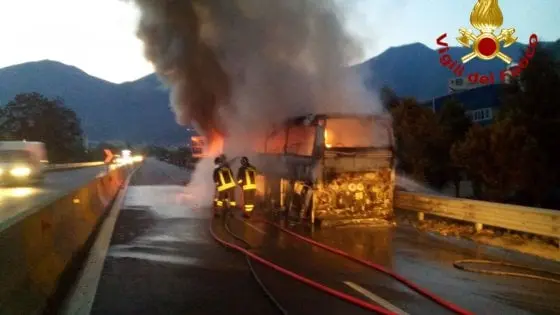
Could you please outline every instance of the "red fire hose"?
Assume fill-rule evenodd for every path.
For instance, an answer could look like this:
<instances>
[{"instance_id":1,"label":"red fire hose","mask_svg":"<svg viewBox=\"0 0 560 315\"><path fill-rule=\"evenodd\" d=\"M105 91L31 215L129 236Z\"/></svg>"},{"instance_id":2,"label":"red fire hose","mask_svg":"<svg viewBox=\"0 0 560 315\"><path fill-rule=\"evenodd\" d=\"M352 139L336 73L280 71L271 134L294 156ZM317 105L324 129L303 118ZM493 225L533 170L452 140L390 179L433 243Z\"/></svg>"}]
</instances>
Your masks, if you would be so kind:
<instances>
[{"instance_id":1,"label":"red fire hose","mask_svg":"<svg viewBox=\"0 0 560 315\"><path fill-rule=\"evenodd\" d=\"M234 249L244 254L254 260L266 266L303 283L316 289L324 292L362 308L381 314L389 314L393 315L393 313L383 308L364 301L334 289L305 277L282 267L251 252L242 247L230 242L228 242L218 237L213 230L213 225L211 222L210 228L210 232L213 238L224 246Z\"/></svg>"},{"instance_id":2,"label":"red fire hose","mask_svg":"<svg viewBox=\"0 0 560 315\"><path fill-rule=\"evenodd\" d=\"M420 294L432 300L447 309L461 315L471 315L472 313L450 302L444 300L440 297L422 288L403 277L389 270L382 266L353 256L343 251L316 241L285 228L273 222L262 219L254 220L252 222L261 222L273 226L286 233L296 238L321 248L359 263L382 272L395 279Z\"/></svg>"}]
</instances>

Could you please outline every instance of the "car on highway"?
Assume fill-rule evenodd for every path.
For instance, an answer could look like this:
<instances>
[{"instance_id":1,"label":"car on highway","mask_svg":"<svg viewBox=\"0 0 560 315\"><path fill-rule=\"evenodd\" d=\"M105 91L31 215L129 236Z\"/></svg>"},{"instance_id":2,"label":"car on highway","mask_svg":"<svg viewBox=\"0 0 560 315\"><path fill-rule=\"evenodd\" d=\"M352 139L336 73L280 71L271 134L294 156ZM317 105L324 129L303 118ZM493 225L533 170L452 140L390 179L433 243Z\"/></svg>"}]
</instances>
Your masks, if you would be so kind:
<instances>
[{"instance_id":1,"label":"car on highway","mask_svg":"<svg viewBox=\"0 0 560 315\"><path fill-rule=\"evenodd\" d=\"M39 183L43 181L44 177L44 173L46 166L46 151L45 144L40 142L14 141L0 141L0 182L3 184L22 184Z\"/></svg>"}]
</instances>

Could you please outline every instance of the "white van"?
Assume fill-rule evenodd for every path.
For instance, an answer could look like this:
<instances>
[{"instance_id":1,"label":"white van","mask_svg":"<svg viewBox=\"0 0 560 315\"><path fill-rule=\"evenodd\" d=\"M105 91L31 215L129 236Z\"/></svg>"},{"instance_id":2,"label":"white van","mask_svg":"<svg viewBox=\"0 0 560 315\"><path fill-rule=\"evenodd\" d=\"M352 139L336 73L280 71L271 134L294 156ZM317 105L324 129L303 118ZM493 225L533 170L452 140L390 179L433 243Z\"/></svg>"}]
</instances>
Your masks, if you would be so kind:
<instances>
[{"instance_id":1,"label":"white van","mask_svg":"<svg viewBox=\"0 0 560 315\"><path fill-rule=\"evenodd\" d=\"M42 182L47 161L45 144L41 142L15 141L0 141L0 182L5 183L19 183Z\"/></svg>"}]
</instances>

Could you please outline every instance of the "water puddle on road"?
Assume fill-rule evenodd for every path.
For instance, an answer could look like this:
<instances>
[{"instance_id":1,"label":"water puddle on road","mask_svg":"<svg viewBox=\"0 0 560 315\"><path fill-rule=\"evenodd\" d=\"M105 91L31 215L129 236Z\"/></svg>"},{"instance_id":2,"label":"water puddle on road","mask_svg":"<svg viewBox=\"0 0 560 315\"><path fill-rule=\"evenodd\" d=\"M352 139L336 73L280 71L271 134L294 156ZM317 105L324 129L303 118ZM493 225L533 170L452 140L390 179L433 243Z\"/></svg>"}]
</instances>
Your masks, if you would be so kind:
<instances>
[{"instance_id":1,"label":"water puddle on road","mask_svg":"<svg viewBox=\"0 0 560 315\"><path fill-rule=\"evenodd\" d=\"M119 251L115 251L111 250L108 255L109 256L115 258L129 258L136 259L175 264L186 265L202 265L202 261L196 258L179 256L175 255L171 255L155 254L143 252L138 252L130 250ZM133 247L139 249L141 247Z\"/></svg>"}]
</instances>

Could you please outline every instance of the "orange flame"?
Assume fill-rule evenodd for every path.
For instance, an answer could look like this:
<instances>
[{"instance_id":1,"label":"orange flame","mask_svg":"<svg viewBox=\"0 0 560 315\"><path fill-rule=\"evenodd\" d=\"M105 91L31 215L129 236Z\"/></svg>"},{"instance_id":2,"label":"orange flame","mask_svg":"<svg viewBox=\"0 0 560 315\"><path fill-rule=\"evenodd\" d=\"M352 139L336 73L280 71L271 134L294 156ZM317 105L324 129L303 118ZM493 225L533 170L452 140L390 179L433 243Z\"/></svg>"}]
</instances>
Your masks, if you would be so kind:
<instances>
[{"instance_id":1,"label":"orange flame","mask_svg":"<svg viewBox=\"0 0 560 315\"><path fill-rule=\"evenodd\" d=\"M217 156L223 153L224 137L220 133L216 132L212 132L209 137L199 136L191 136L191 144L193 151L193 157L203 158L211 156ZM195 155L194 152L198 152Z\"/></svg>"},{"instance_id":2,"label":"orange flame","mask_svg":"<svg viewBox=\"0 0 560 315\"><path fill-rule=\"evenodd\" d=\"M324 139L326 149L327 148L331 148L333 144L329 143L329 139L328 132L325 128L324 135Z\"/></svg>"},{"instance_id":3,"label":"orange flame","mask_svg":"<svg viewBox=\"0 0 560 315\"><path fill-rule=\"evenodd\" d=\"M214 130L215 131L211 132L208 138L208 144L207 151L205 152L207 156L218 156L218 155L223 153L224 139L224 138L221 134Z\"/></svg>"}]
</instances>

